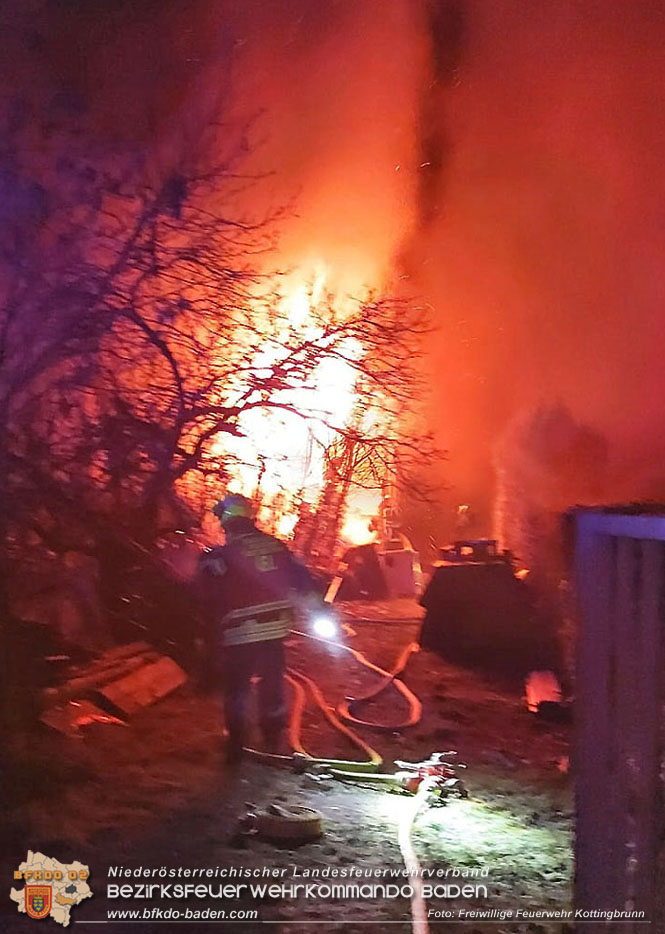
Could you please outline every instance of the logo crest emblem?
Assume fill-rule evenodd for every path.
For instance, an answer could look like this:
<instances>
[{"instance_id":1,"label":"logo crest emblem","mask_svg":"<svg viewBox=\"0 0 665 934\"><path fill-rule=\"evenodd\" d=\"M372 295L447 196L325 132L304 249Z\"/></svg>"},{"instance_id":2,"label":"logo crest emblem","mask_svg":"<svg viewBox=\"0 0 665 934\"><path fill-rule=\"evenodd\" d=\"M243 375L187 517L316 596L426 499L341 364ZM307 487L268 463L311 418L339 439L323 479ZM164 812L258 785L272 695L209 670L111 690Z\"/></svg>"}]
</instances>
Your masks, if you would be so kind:
<instances>
[{"instance_id":1,"label":"logo crest emblem","mask_svg":"<svg viewBox=\"0 0 665 934\"><path fill-rule=\"evenodd\" d=\"M25 910L29 917L37 919L43 918L49 915L52 905L52 887L43 885L25 885Z\"/></svg>"}]
</instances>

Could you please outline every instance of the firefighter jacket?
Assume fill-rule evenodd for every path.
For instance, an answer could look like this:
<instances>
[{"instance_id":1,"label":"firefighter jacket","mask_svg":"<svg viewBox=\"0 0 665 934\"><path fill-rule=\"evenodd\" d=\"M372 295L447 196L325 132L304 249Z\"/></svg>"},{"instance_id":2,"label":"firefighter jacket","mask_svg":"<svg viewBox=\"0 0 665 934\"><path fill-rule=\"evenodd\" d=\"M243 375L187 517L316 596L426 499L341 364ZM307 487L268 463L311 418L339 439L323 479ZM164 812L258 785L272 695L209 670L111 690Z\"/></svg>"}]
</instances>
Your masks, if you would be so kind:
<instances>
[{"instance_id":1,"label":"firefighter jacket","mask_svg":"<svg viewBox=\"0 0 665 934\"><path fill-rule=\"evenodd\" d=\"M248 524L249 530L227 537L227 544L207 550L201 557L199 567L199 591L203 604L212 644L229 646L284 638L294 623L293 592L312 592L314 586L308 571L279 540Z\"/></svg>"}]
</instances>

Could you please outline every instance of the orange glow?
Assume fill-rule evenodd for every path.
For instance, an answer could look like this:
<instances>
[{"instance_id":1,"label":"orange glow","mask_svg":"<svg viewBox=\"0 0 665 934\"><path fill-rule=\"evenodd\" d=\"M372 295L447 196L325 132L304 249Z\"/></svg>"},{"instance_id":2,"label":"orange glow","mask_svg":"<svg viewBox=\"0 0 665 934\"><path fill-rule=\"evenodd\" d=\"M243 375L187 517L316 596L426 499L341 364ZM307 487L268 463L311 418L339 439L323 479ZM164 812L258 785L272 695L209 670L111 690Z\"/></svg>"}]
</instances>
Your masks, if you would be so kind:
<instances>
[{"instance_id":1,"label":"orange glow","mask_svg":"<svg viewBox=\"0 0 665 934\"><path fill-rule=\"evenodd\" d=\"M378 529L375 520L379 513L381 505L381 493L376 490L365 490L359 489L351 492L349 497L347 514L340 535L342 540L351 545L364 545L376 541L378 537Z\"/></svg>"},{"instance_id":2,"label":"orange glow","mask_svg":"<svg viewBox=\"0 0 665 934\"><path fill-rule=\"evenodd\" d=\"M240 461L229 489L260 501L259 520L270 522L278 534L286 538L291 536L298 520L298 508L303 501L315 506L324 487L326 468L325 453L340 431L349 426L353 418L358 418L356 386L357 374L354 363L362 358L362 348L357 341L347 340L329 357L323 352L317 366L297 383L277 391L278 401L294 410L274 409L252 409L241 416L240 425L244 437L218 440L219 449L234 455ZM270 322L265 342L257 347L251 365L257 371L266 371L280 362L289 340L310 341L322 337L320 314L330 305L343 317L345 298L329 293L329 270L319 261L309 274L294 274L289 278L278 302L276 320ZM379 511L380 493L352 490L342 531L343 541L364 545L376 538L368 526ZM361 419L372 419L372 413L362 412Z\"/></svg>"},{"instance_id":3,"label":"orange glow","mask_svg":"<svg viewBox=\"0 0 665 934\"><path fill-rule=\"evenodd\" d=\"M376 538L376 534L369 529L368 521L364 516L350 514L344 524L341 534L342 539L352 545L362 545L372 543Z\"/></svg>"}]
</instances>

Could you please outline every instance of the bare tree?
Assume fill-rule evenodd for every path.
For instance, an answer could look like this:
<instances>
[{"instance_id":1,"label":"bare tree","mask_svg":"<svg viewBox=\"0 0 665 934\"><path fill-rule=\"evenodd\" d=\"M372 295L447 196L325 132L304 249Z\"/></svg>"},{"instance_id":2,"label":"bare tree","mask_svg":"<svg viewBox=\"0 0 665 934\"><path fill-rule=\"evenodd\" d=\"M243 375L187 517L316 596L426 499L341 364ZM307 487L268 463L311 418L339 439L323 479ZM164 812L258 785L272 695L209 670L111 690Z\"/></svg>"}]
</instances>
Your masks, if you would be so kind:
<instances>
[{"instance_id":1,"label":"bare tree","mask_svg":"<svg viewBox=\"0 0 665 934\"><path fill-rule=\"evenodd\" d=\"M136 160L109 160L74 149L58 161L51 147L31 149L14 133L3 159L5 185L19 191L22 208L2 230L0 325L0 496L4 526L1 530L6 601L7 545L29 527L56 540L55 525L71 526L73 516L97 537L110 527L149 547L159 529L160 504L176 490L190 499L198 485L211 484L220 491L236 472L248 466L232 442L243 437L255 413L278 413L326 429L312 432L314 443L326 449L331 477L335 470L335 445L352 454L340 478L339 516L351 484L380 487L389 469L408 484L411 470L432 456L431 438L415 434L409 417L419 393L418 346L426 327L421 310L402 301L371 294L343 300L325 294L312 304L306 327L296 327L280 292L281 275L267 273L279 216L248 217L241 209L250 180L241 171L246 142L242 133L229 134L223 154L203 150L158 172ZM342 367L349 376L356 414L350 419L338 418L316 391L320 367L328 361ZM259 497L263 469L259 453L255 468Z\"/></svg>"}]
</instances>

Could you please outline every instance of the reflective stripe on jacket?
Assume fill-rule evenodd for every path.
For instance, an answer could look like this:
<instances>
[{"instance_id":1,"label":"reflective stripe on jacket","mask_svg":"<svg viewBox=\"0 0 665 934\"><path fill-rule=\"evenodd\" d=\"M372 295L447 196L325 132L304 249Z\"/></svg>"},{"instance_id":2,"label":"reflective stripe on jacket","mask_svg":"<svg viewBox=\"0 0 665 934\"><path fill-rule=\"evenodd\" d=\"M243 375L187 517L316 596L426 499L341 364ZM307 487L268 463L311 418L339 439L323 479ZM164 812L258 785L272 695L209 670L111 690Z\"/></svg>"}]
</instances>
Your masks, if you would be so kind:
<instances>
[{"instance_id":1,"label":"reflective stripe on jacket","mask_svg":"<svg viewBox=\"0 0 665 934\"><path fill-rule=\"evenodd\" d=\"M227 614L222 620L222 641L224 645L234 645L285 638L293 622L293 613L290 601L284 600L267 604L257 605L235 610Z\"/></svg>"},{"instance_id":2,"label":"reflective stripe on jacket","mask_svg":"<svg viewBox=\"0 0 665 934\"><path fill-rule=\"evenodd\" d=\"M281 541L260 531L249 523L239 534L227 535L227 545L212 548L202 555L199 568L199 589L209 624L213 645L226 646L285 638L294 621L294 612L290 596L295 592L307 592L314 588L308 572Z\"/></svg>"}]
</instances>

